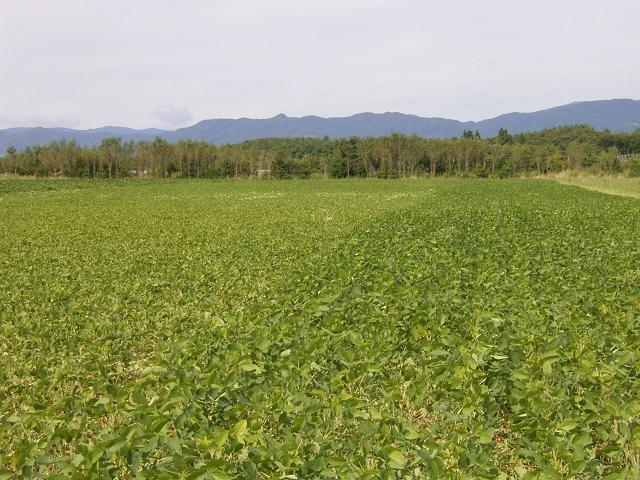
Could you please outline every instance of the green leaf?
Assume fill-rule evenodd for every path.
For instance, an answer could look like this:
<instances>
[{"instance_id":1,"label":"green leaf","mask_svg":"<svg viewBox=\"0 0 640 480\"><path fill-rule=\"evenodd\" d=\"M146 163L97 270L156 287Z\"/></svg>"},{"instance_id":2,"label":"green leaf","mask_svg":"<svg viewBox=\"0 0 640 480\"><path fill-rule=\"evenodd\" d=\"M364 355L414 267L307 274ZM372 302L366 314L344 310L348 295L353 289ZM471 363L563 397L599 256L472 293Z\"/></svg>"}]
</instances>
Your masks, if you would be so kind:
<instances>
[{"instance_id":1,"label":"green leaf","mask_svg":"<svg viewBox=\"0 0 640 480\"><path fill-rule=\"evenodd\" d=\"M388 464L391 468L396 469L403 469L406 467L407 461L405 457L401 451L397 450L394 450L388 454L389 460Z\"/></svg>"},{"instance_id":2,"label":"green leaf","mask_svg":"<svg viewBox=\"0 0 640 480\"><path fill-rule=\"evenodd\" d=\"M235 425L233 429L234 438L240 443L244 443L245 438L247 433L247 421L243 419L243 420L238 421Z\"/></svg>"}]
</instances>

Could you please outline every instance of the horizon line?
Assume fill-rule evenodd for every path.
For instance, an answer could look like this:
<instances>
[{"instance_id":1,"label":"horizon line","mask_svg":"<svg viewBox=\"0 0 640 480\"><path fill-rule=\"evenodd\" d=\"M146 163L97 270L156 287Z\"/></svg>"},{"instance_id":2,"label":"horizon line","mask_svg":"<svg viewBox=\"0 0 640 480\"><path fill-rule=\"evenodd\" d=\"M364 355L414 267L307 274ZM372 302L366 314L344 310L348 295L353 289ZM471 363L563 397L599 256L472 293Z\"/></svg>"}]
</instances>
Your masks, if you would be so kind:
<instances>
[{"instance_id":1,"label":"horizon line","mask_svg":"<svg viewBox=\"0 0 640 480\"><path fill-rule=\"evenodd\" d=\"M515 111L507 112L491 117L487 117L480 120L459 120L454 118L441 116L430 116L394 111L375 112L371 111L363 111L341 116L324 116L313 114L309 114L298 116L290 116L283 112L274 115L269 117L214 117L204 118L188 125L172 129L168 128L154 127L144 127L140 128L130 127L114 124L101 125L96 127L82 128L55 126L48 127L39 125L31 126L17 126L0 128L1 131L20 129L41 129L58 130L89 131L110 128L124 128L137 131L152 130L156 130L164 132L174 132L195 126L203 122L212 121L233 121L244 120L265 121L279 118L298 119L310 118L329 119L343 119L353 117L359 115L401 115L415 117L423 119L433 119L454 121L462 124L477 123L498 118L502 116L516 114L531 114L566 106L583 103L607 102L616 101L631 101L636 102L640 101L639 99L627 98L609 98L607 99L580 100L531 111Z\"/></svg>"}]
</instances>

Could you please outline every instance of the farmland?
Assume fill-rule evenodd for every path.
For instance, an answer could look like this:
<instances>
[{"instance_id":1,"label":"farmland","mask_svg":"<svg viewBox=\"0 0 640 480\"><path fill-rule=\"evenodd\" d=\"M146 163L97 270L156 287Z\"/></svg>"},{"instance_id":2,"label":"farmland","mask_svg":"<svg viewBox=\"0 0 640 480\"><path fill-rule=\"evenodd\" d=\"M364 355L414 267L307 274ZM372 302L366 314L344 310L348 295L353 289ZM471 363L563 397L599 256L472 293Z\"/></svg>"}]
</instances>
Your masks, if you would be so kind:
<instances>
[{"instance_id":1,"label":"farmland","mask_svg":"<svg viewBox=\"0 0 640 480\"><path fill-rule=\"evenodd\" d=\"M612 196L542 180L359 180L339 181L9 180L0 183L0 477L252 479L283 478L460 478L622 479L640 476L640 204L637 199Z\"/></svg>"}]
</instances>

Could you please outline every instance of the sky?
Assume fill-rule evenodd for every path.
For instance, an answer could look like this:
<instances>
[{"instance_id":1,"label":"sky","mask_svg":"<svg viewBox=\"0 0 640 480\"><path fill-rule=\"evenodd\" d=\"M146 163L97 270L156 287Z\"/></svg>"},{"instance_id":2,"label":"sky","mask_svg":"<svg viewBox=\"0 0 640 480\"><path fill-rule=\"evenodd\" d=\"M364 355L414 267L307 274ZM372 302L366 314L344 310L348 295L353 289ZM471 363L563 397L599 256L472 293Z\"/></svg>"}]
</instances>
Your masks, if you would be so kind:
<instances>
[{"instance_id":1,"label":"sky","mask_svg":"<svg viewBox=\"0 0 640 480\"><path fill-rule=\"evenodd\" d=\"M375 112L391 111L464 120L480 120L513 111L534 111L575 101L617 98L640 99L640 0L544 0L530 1L506 0L392 0L0 0L0 128L27 126L90 128L108 125L175 129L209 118L267 118L283 113L290 115L345 116L364 111Z\"/></svg>"}]
</instances>

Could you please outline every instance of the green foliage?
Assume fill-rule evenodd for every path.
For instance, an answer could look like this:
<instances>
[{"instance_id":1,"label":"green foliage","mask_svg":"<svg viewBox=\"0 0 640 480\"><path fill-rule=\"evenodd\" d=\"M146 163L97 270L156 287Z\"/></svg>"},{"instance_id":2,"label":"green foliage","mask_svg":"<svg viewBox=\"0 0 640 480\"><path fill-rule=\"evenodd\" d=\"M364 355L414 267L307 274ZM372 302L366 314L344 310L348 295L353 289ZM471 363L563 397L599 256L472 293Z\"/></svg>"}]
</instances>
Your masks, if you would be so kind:
<instances>
[{"instance_id":1,"label":"green foliage","mask_svg":"<svg viewBox=\"0 0 640 480\"><path fill-rule=\"evenodd\" d=\"M327 172L329 177L334 178L343 178L347 177L347 163L346 159L341 156L335 153L329 160L327 168Z\"/></svg>"},{"instance_id":2,"label":"green foliage","mask_svg":"<svg viewBox=\"0 0 640 480\"><path fill-rule=\"evenodd\" d=\"M311 169L304 159L297 160L295 159L279 156L271 163L271 177L278 179L307 178L311 175Z\"/></svg>"},{"instance_id":3,"label":"green foliage","mask_svg":"<svg viewBox=\"0 0 640 480\"><path fill-rule=\"evenodd\" d=\"M640 207L637 201L536 180L296 181L178 181L0 180L0 450L0 478L188 478L192 479L371 478L442 478L609 479L637 477L640 451L640 245Z\"/></svg>"},{"instance_id":4,"label":"green foliage","mask_svg":"<svg viewBox=\"0 0 640 480\"><path fill-rule=\"evenodd\" d=\"M472 139L475 138L480 138L479 132L476 129L475 135L474 137L474 132L471 130L467 130L465 129L463 133L462 138Z\"/></svg>"},{"instance_id":5,"label":"green foliage","mask_svg":"<svg viewBox=\"0 0 640 480\"><path fill-rule=\"evenodd\" d=\"M498 142L502 145L506 145L507 144L512 143L513 138L505 128L500 128L496 138Z\"/></svg>"},{"instance_id":6,"label":"green foliage","mask_svg":"<svg viewBox=\"0 0 640 480\"><path fill-rule=\"evenodd\" d=\"M640 130L633 133L598 132L588 126L576 125L514 135L502 128L496 137L482 140L479 133L466 130L461 138L432 139L396 134L372 138L351 137L346 139L280 138L259 139L235 145L216 146L200 141L184 140L171 144L161 138L155 138L152 142L124 143L117 137L105 138L98 148L82 148L74 142L53 142L48 145L28 148L21 152L9 149L5 157L0 157L0 173L57 177L94 178L148 177L163 178L234 178L262 176L271 171L271 177L280 179L307 178L312 175L339 178L363 177L396 178L439 175L462 177L478 176L504 177L552 173L567 170L583 170L593 173L613 174L634 171L620 159L620 155L640 154Z\"/></svg>"},{"instance_id":7,"label":"green foliage","mask_svg":"<svg viewBox=\"0 0 640 480\"><path fill-rule=\"evenodd\" d=\"M640 156L627 160L625 165L626 173L631 177L640 177Z\"/></svg>"}]
</instances>

